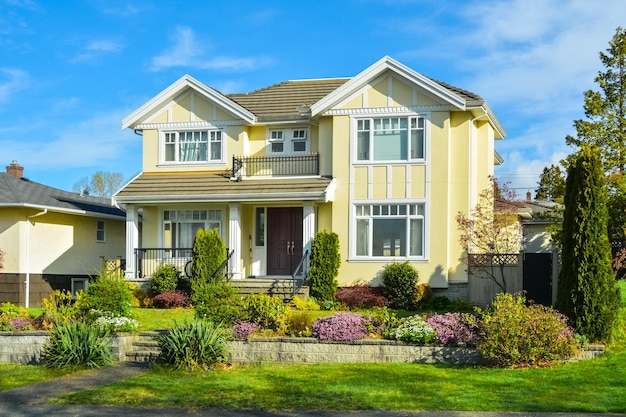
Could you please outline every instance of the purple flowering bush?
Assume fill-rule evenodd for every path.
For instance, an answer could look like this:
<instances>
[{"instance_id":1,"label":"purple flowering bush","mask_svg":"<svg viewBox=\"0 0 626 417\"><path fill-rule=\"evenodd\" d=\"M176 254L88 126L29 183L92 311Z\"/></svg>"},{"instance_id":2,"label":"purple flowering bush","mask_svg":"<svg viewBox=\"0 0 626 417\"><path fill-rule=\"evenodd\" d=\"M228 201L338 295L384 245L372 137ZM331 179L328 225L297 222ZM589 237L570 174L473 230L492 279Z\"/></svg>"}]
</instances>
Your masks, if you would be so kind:
<instances>
[{"instance_id":1,"label":"purple flowering bush","mask_svg":"<svg viewBox=\"0 0 626 417\"><path fill-rule=\"evenodd\" d=\"M345 341L359 340L365 338L368 334L368 330L366 326L367 318L359 314L353 313L339 312L330 316L319 318L312 323L312 335L322 340Z\"/></svg>"},{"instance_id":2,"label":"purple flowering bush","mask_svg":"<svg viewBox=\"0 0 626 417\"><path fill-rule=\"evenodd\" d=\"M460 344L475 345L477 340L477 334L479 330L476 317L472 314L455 312L455 313L436 314L428 317L426 321L435 331L437 335L437 340L444 345L456 345Z\"/></svg>"},{"instance_id":3,"label":"purple flowering bush","mask_svg":"<svg viewBox=\"0 0 626 417\"><path fill-rule=\"evenodd\" d=\"M259 329L257 324L249 322L237 320L233 325L233 336L235 339L244 340L248 338L251 334Z\"/></svg>"}]
</instances>

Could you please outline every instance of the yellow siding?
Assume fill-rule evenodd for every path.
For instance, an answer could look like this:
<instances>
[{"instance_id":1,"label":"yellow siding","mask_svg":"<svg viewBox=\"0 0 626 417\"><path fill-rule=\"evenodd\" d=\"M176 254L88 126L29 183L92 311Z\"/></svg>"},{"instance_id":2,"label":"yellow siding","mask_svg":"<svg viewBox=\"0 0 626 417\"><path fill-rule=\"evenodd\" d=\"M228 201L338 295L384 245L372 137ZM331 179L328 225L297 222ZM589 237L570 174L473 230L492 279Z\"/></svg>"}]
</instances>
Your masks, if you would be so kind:
<instances>
[{"instance_id":1,"label":"yellow siding","mask_svg":"<svg viewBox=\"0 0 626 417\"><path fill-rule=\"evenodd\" d=\"M388 184L387 175L387 166L374 166L373 169L371 183L372 181L372 198L377 199L383 199L387 198L387 182Z\"/></svg>"},{"instance_id":2,"label":"yellow siding","mask_svg":"<svg viewBox=\"0 0 626 417\"><path fill-rule=\"evenodd\" d=\"M406 198L406 166L393 166L392 169L391 183L392 187L391 192L391 198L399 199L402 198Z\"/></svg>"},{"instance_id":3,"label":"yellow siding","mask_svg":"<svg viewBox=\"0 0 626 417\"><path fill-rule=\"evenodd\" d=\"M194 103L194 107L195 119L198 121L210 121L214 119L214 105L213 103L201 98L199 95L195 95Z\"/></svg>"},{"instance_id":4,"label":"yellow siding","mask_svg":"<svg viewBox=\"0 0 626 417\"><path fill-rule=\"evenodd\" d=\"M368 199L368 185L369 181L368 176L368 167L356 167L354 170L354 199Z\"/></svg>"},{"instance_id":5,"label":"yellow siding","mask_svg":"<svg viewBox=\"0 0 626 417\"><path fill-rule=\"evenodd\" d=\"M20 229L22 224L25 225L25 218L32 213L25 210L13 208L0 208L0 248L4 253L4 267L2 272L9 273L15 273L19 272L20 262L20 255L22 255L20 249Z\"/></svg>"},{"instance_id":6,"label":"yellow siding","mask_svg":"<svg viewBox=\"0 0 626 417\"><path fill-rule=\"evenodd\" d=\"M168 122L168 118L169 110L165 109L152 118L150 120L151 123L166 123Z\"/></svg>"},{"instance_id":7,"label":"yellow siding","mask_svg":"<svg viewBox=\"0 0 626 417\"><path fill-rule=\"evenodd\" d=\"M343 106L341 108L347 109L350 108L362 108L363 106L363 94L359 94L356 96L351 100Z\"/></svg>"},{"instance_id":8,"label":"yellow siding","mask_svg":"<svg viewBox=\"0 0 626 417\"><path fill-rule=\"evenodd\" d=\"M178 100L172 107L172 120L176 122L189 121L191 120L191 95L187 95L182 98Z\"/></svg>"},{"instance_id":9,"label":"yellow siding","mask_svg":"<svg viewBox=\"0 0 626 417\"><path fill-rule=\"evenodd\" d=\"M333 171L333 162L338 162L333 160L333 117L324 117L319 120L319 125L317 129L317 134L318 150L320 154L320 174L325 175L338 176ZM347 157L345 163L348 164Z\"/></svg>"},{"instance_id":10,"label":"yellow siding","mask_svg":"<svg viewBox=\"0 0 626 417\"><path fill-rule=\"evenodd\" d=\"M432 105L434 106L440 104L439 102L424 94L418 93L417 99L418 105L425 106Z\"/></svg>"},{"instance_id":11,"label":"yellow siding","mask_svg":"<svg viewBox=\"0 0 626 417\"><path fill-rule=\"evenodd\" d=\"M267 130L266 126L253 126L249 128L248 138L249 136L248 151L249 155L254 156L262 156L266 155L266 140Z\"/></svg>"},{"instance_id":12,"label":"yellow siding","mask_svg":"<svg viewBox=\"0 0 626 417\"><path fill-rule=\"evenodd\" d=\"M233 118L230 114L224 111L221 108L217 108L217 120L229 120Z\"/></svg>"},{"instance_id":13,"label":"yellow siding","mask_svg":"<svg viewBox=\"0 0 626 417\"><path fill-rule=\"evenodd\" d=\"M410 188L411 198L426 198L426 167L423 165L410 166L410 179L411 183Z\"/></svg>"},{"instance_id":14,"label":"yellow siding","mask_svg":"<svg viewBox=\"0 0 626 417\"><path fill-rule=\"evenodd\" d=\"M368 97L368 107L388 107L388 78L385 77L371 88L367 91Z\"/></svg>"},{"instance_id":15,"label":"yellow siding","mask_svg":"<svg viewBox=\"0 0 626 417\"><path fill-rule=\"evenodd\" d=\"M394 78L392 80L393 102L393 106L404 106L408 107L413 106L413 88L402 82Z\"/></svg>"}]
</instances>

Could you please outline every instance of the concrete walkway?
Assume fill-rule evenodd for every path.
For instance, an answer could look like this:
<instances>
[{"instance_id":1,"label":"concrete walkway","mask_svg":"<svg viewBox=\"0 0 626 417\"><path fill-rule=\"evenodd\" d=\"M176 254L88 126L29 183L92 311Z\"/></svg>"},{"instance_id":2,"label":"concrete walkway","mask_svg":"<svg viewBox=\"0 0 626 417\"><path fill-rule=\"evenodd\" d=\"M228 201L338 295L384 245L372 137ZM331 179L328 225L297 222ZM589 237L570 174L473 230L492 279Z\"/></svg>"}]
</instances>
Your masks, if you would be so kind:
<instances>
[{"instance_id":1,"label":"concrete walkway","mask_svg":"<svg viewBox=\"0 0 626 417\"><path fill-rule=\"evenodd\" d=\"M614 417L618 414L551 413L492 413L470 412L397 412L381 410L351 412L345 411L316 411L270 412L258 410L247 410L235 411L212 408L193 409L175 408L115 407L73 405L67 406L49 405L48 400L74 392L111 384L148 373L149 368L146 364L134 363L124 363L118 366L80 372L67 376L32 384L6 391L0 393L0 417L101 417L134 416L138 417L159 416L230 417L338 417L343 416L384 417L518 417Z\"/></svg>"}]
</instances>

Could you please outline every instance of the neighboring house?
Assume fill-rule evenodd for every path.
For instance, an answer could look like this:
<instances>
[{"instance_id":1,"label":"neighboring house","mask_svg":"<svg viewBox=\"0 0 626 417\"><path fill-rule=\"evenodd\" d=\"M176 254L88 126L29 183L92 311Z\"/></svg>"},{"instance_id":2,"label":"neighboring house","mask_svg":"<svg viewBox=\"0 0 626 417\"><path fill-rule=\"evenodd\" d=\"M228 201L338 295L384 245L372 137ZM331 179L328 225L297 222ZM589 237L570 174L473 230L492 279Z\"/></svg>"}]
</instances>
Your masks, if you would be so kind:
<instances>
[{"instance_id":1,"label":"neighboring house","mask_svg":"<svg viewBox=\"0 0 626 417\"><path fill-rule=\"evenodd\" d=\"M111 199L79 195L30 181L23 177L24 168L14 162L6 167L6 173L0 173L0 248L4 253L4 267L0 274L0 301L33 307L38 306L40 301L56 289L66 289L75 292L86 287L89 275L93 276L95 271L102 268L104 260L123 258L125 249L125 212L112 205Z\"/></svg>"},{"instance_id":2,"label":"neighboring house","mask_svg":"<svg viewBox=\"0 0 626 417\"><path fill-rule=\"evenodd\" d=\"M455 219L457 211L469 211L501 160L494 148L494 141L506 135L486 101L477 95L427 77L386 56L352 78L287 81L244 94L223 94L186 74L121 121L123 129L129 128L143 136L143 171L113 196L127 208L126 279L146 279L151 273L150 261L186 264L197 228L218 228L228 248L234 252L229 264L235 280L257 277L290 277L306 254L317 231L331 231L338 234L342 261L338 278L340 286L358 282L379 283L380 272L388 263L409 261L419 272L421 280L438 289L447 289L453 284L468 285Z\"/></svg>"}]
</instances>

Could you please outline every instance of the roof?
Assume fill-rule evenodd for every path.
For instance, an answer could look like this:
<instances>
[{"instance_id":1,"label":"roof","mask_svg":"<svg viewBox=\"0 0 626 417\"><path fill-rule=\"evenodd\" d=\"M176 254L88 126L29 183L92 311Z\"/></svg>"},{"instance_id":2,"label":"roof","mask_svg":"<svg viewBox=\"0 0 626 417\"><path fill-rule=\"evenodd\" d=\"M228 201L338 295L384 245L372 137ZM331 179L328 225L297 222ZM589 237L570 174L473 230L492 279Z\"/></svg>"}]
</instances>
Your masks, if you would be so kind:
<instances>
[{"instance_id":1,"label":"roof","mask_svg":"<svg viewBox=\"0 0 626 417\"><path fill-rule=\"evenodd\" d=\"M0 207L23 207L46 208L52 211L66 212L78 214L125 218L125 212L112 205L111 199L91 196L85 196L51 187L6 173L0 173Z\"/></svg>"},{"instance_id":2,"label":"roof","mask_svg":"<svg viewBox=\"0 0 626 417\"><path fill-rule=\"evenodd\" d=\"M185 172L164 174L150 173L144 173L135 178L114 196L117 201L124 202L141 202L145 203L169 201L202 202L210 201L215 202L286 201L327 201L332 198L332 194L334 183L332 179L323 177L271 179L251 179L236 181L224 176L210 173Z\"/></svg>"},{"instance_id":3,"label":"roof","mask_svg":"<svg viewBox=\"0 0 626 417\"><path fill-rule=\"evenodd\" d=\"M244 107L256 115L259 121L267 120L276 117L301 117L302 115L299 108L308 111L308 107L320 100L345 83L349 79L345 78L339 78L335 79L299 80L282 82L274 85L256 90L246 94L230 94L226 96Z\"/></svg>"}]
</instances>

